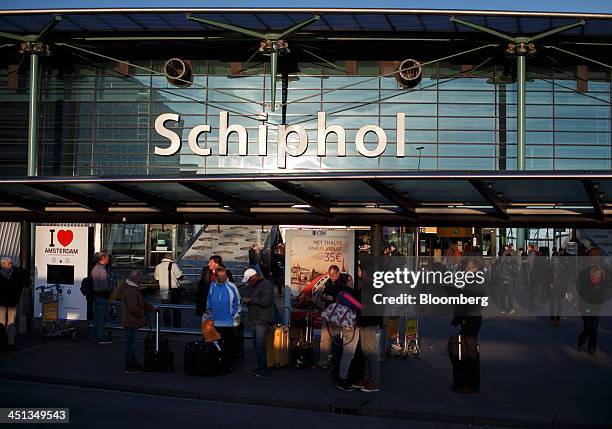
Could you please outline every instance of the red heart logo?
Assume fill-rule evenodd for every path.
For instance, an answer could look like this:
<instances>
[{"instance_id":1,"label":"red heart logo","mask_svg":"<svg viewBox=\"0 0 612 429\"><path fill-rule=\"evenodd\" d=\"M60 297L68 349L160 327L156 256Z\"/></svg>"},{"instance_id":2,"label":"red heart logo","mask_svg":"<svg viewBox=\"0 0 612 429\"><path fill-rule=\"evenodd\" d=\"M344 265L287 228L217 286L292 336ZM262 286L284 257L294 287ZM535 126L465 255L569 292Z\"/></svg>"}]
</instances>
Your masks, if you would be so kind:
<instances>
[{"instance_id":1,"label":"red heart logo","mask_svg":"<svg viewBox=\"0 0 612 429\"><path fill-rule=\"evenodd\" d=\"M57 233L57 238L60 244L64 247L68 246L73 240L73 232L70 230L59 230Z\"/></svg>"}]
</instances>

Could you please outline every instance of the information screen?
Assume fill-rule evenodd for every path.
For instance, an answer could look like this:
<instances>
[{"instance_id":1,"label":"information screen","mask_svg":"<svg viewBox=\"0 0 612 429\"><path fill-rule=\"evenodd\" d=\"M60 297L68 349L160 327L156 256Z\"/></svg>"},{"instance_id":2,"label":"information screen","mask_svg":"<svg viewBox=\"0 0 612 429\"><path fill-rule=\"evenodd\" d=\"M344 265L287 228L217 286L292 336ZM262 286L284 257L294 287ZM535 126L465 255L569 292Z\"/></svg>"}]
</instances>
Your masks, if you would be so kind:
<instances>
[{"instance_id":1,"label":"information screen","mask_svg":"<svg viewBox=\"0 0 612 429\"><path fill-rule=\"evenodd\" d=\"M53 265L47 264L47 283L49 284L74 285L74 265Z\"/></svg>"}]
</instances>

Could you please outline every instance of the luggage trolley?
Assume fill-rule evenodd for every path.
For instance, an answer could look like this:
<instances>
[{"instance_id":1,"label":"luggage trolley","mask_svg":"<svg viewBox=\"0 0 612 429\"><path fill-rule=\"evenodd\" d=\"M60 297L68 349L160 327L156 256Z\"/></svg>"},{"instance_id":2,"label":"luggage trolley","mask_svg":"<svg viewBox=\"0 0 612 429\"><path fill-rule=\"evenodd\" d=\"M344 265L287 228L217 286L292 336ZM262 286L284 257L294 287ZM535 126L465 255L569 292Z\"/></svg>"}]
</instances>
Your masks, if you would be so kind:
<instances>
[{"instance_id":1,"label":"luggage trolley","mask_svg":"<svg viewBox=\"0 0 612 429\"><path fill-rule=\"evenodd\" d=\"M390 346L390 354L398 357L402 357L406 358L410 356L416 357L420 354L419 327L419 316L415 309L408 309L404 315L391 317L388 323L388 335L392 342Z\"/></svg>"},{"instance_id":2,"label":"luggage trolley","mask_svg":"<svg viewBox=\"0 0 612 429\"><path fill-rule=\"evenodd\" d=\"M77 328L68 326L67 321L59 319L59 303L62 296L62 291L59 285L45 285L35 288L40 290L39 301L42 305L42 320L40 333L42 337L52 338L62 336L69 336L75 341L79 339L79 333Z\"/></svg>"}]
</instances>

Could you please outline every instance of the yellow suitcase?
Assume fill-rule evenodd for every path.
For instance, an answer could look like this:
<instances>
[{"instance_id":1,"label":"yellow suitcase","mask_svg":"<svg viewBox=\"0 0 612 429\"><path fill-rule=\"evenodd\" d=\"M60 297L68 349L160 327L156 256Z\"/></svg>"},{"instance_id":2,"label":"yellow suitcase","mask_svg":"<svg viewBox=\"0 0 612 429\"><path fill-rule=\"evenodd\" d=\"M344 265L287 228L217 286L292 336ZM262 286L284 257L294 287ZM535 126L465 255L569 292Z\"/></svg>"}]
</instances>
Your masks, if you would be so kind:
<instances>
[{"instance_id":1,"label":"yellow suitcase","mask_svg":"<svg viewBox=\"0 0 612 429\"><path fill-rule=\"evenodd\" d=\"M266 348L267 364L268 368L277 368L284 367L289 365L289 327L281 325L276 325L271 328L266 339Z\"/></svg>"}]
</instances>

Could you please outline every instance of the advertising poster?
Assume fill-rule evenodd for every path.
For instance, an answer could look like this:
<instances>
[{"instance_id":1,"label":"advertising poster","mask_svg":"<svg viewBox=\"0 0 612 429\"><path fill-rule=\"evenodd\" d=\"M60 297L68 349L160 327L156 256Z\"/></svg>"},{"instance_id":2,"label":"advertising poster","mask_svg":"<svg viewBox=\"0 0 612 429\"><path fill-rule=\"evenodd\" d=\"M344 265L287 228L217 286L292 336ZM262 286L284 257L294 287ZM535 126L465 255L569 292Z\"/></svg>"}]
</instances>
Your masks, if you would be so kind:
<instances>
[{"instance_id":1,"label":"advertising poster","mask_svg":"<svg viewBox=\"0 0 612 429\"><path fill-rule=\"evenodd\" d=\"M290 289L292 296L296 296L312 281L322 274L326 273L330 265L337 265L342 272L350 273L354 278L355 240L355 231L318 229L311 230L288 230L286 234L285 275L286 282Z\"/></svg>"},{"instance_id":2,"label":"advertising poster","mask_svg":"<svg viewBox=\"0 0 612 429\"><path fill-rule=\"evenodd\" d=\"M58 318L70 320L86 320L87 312L87 302L80 290L81 281L88 275L88 227L36 226L35 241L35 284L34 313L35 317L42 317L42 305L40 301L40 286L59 285L59 293Z\"/></svg>"}]
</instances>

